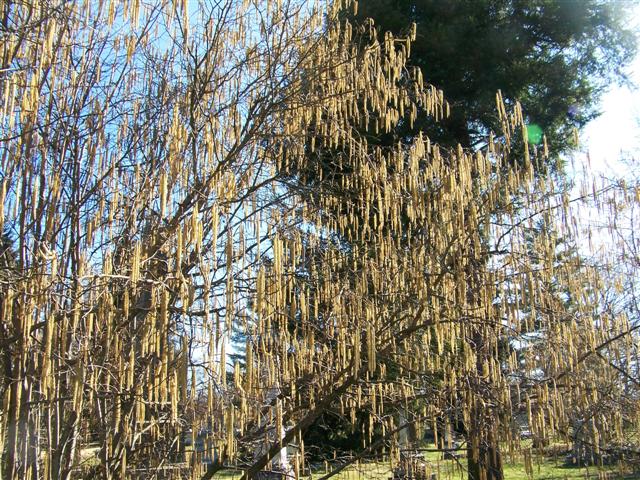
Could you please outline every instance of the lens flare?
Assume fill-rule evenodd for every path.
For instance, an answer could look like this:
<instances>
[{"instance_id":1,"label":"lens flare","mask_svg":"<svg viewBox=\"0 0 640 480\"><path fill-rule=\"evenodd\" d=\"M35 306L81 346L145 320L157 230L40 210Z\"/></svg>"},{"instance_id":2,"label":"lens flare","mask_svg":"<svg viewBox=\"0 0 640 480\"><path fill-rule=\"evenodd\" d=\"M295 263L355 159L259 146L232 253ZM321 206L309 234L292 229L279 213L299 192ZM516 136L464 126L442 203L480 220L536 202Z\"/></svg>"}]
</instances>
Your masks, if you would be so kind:
<instances>
[{"instance_id":1,"label":"lens flare","mask_svg":"<svg viewBox=\"0 0 640 480\"><path fill-rule=\"evenodd\" d=\"M542 128L538 125L534 123L527 125L526 129L528 142L536 145L541 143L543 136L543 132Z\"/></svg>"}]
</instances>

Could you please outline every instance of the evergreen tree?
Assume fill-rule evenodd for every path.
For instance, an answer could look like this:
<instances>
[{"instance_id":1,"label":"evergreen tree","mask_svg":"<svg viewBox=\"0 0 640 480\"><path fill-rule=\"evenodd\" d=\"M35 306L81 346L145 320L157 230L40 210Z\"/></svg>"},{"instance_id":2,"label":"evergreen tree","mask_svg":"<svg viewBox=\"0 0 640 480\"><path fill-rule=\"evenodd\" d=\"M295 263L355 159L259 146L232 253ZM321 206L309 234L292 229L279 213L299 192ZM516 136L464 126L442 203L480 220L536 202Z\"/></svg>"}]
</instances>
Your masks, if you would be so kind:
<instances>
[{"instance_id":1,"label":"evergreen tree","mask_svg":"<svg viewBox=\"0 0 640 480\"><path fill-rule=\"evenodd\" d=\"M408 31L414 22L416 26L416 41L412 44L409 65L420 67L426 81L442 89L451 106L451 116L443 122L436 123L424 115L420 115L411 128L406 123L394 131L397 137L412 136L421 129L435 142L454 148L458 143L467 148L480 148L489 131L500 131L495 105L496 92L501 91L506 103L520 102L529 125L530 143L539 143L545 134L551 153L556 155L572 147L572 129L581 127L599 114L599 97L613 81L622 82L627 80L625 69L636 53L636 35L626 23L631 16L628 3L596 0L454 0L445 2L437 0L368 0L359 3L358 19L372 18L381 37L387 30L397 34Z\"/></svg>"}]
</instances>

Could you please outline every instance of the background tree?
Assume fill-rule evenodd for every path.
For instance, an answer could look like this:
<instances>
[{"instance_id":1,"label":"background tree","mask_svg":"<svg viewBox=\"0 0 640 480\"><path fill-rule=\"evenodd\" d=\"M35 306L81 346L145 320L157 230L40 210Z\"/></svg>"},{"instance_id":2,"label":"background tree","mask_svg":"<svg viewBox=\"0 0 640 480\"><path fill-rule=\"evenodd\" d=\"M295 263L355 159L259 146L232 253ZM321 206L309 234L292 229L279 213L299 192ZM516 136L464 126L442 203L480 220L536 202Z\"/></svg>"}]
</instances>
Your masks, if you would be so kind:
<instances>
[{"instance_id":1,"label":"background tree","mask_svg":"<svg viewBox=\"0 0 640 480\"><path fill-rule=\"evenodd\" d=\"M626 70L636 51L636 35L628 23L633 15L627 2L593 0L547 1L490 0L441 2L436 0L370 0L361 2L357 13L360 19L372 18L381 36L386 30L398 34L409 30L413 21L416 25L416 40L412 45L409 64L420 68L426 81L443 90L451 106L451 116L443 122L435 123L420 114L411 127L404 122L394 133L399 138L413 135L421 129L435 142L454 149L458 143L465 148L479 148L485 143L488 132L500 132L495 106L495 93L501 91L506 103L511 106L517 100L522 104L532 143L540 143L544 134L554 159L571 147L573 128L580 128L599 113L599 98L612 81L626 81Z\"/></svg>"}]
</instances>

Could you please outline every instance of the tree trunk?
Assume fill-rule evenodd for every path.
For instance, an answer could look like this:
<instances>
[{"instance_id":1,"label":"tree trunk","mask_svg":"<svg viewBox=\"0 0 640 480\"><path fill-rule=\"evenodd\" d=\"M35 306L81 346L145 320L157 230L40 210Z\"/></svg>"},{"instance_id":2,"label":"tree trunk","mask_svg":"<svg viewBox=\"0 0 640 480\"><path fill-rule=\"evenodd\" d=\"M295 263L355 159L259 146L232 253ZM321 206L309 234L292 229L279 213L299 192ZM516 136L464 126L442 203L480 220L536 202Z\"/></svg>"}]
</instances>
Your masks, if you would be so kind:
<instances>
[{"instance_id":1,"label":"tree trunk","mask_svg":"<svg viewBox=\"0 0 640 480\"><path fill-rule=\"evenodd\" d=\"M468 446L467 454L468 458L468 480L504 480L502 460L498 442L497 442L494 433L486 431L481 422L477 419L471 423L467 436Z\"/></svg>"},{"instance_id":2,"label":"tree trunk","mask_svg":"<svg viewBox=\"0 0 640 480\"><path fill-rule=\"evenodd\" d=\"M2 455L2 461L3 479L8 480L16 478L16 460L13 455L18 452L17 438L19 415L18 413L19 409L18 401L19 391L21 386L19 381L13 380L10 386L8 408L5 414L7 419L6 424L6 444L4 452L0 452Z\"/></svg>"},{"instance_id":3,"label":"tree trunk","mask_svg":"<svg viewBox=\"0 0 640 480\"><path fill-rule=\"evenodd\" d=\"M502 462L497 435L498 421L491 409L486 406L480 399L487 396L489 385L486 385L483 379L483 365L490 354L490 348L487 341L488 333L477 329L473 337L473 341L476 347L476 361L477 377L474 383L473 402L471 406L471 420L467 432L468 454L468 480L504 480L504 476Z\"/></svg>"}]
</instances>

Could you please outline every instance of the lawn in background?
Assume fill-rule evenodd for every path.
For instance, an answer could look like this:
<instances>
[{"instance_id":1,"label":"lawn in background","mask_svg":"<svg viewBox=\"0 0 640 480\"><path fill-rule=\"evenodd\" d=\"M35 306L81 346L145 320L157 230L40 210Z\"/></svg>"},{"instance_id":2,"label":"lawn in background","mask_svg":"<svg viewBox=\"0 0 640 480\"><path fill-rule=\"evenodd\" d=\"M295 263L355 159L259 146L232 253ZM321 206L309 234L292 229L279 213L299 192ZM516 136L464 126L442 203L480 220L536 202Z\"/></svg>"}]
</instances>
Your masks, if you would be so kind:
<instances>
[{"instance_id":1,"label":"lawn in background","mask_svg":"<svg viewBox=\"0 0 640 480\"><path fill-rule=\"evenodd\" d=\"M595 466L585 467L574 467L565 465L563 456L552 457L544 456L533 456L533 479L540 480L575 480L579 479L640 480L640 472L632 472L628 470L623 470L616 466L599 467ZM392 477L391 469L388 463L382 462L365 462L353 465L331 478L337 480L386 480ZM438 474L438 480L467 480L466 461L463 455L459 460L442 460L440 452L426 452L425 457L431 464L434 472ZM509 458L504 459L504 472L505 480L524 480L528 478L522 458L514 462ZM213 477L217 479L234 480L240 479L242 471L224 471ZM314 472L311 476L301 476L300 479L307 479L318 480L327 473L323 467Z\"/></svg>"}]
</instances>

